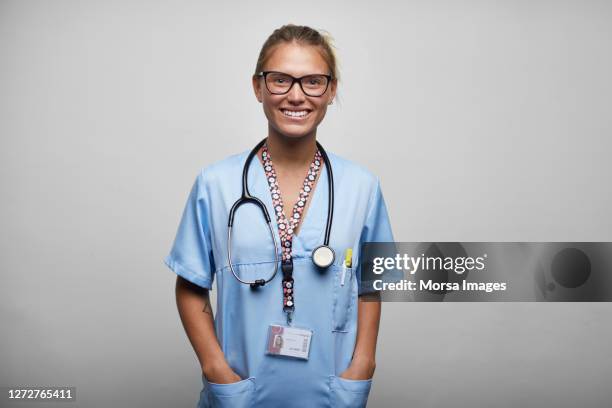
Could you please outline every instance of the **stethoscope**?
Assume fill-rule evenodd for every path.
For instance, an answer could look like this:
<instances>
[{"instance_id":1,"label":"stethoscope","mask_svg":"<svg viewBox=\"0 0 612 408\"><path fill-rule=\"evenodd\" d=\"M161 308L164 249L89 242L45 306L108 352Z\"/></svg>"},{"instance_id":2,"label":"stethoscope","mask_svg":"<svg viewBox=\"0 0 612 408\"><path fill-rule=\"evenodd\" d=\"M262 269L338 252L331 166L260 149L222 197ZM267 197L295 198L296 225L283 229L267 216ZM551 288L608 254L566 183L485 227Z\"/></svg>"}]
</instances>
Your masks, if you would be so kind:
<instances>
[{"instance_id":1,"label":"stethoscope","mask_svg":"<svg viewBox=\"0 0 612 408\"><path fill-rule=\"evenodd\" d=\"M264 144L267 139L262 139L252 150L249 154L244 165L242 175L242 191L241 196L232 206L229 213L228 226L228 261L231 272L238 281L244 284L248 284L253 288L264 285L272 280L278 271L279 257L278 244L275 233L272 226L271 218L264 203L258 198L250 194L247 180L249 167L253 158ZM233 266L231 254L231 243L232 231L235 213L240 206L247 203L251 203L260 208L268 225L269 231L274 243L275 259L274 266L274 271L268 279L256 279L253 281L247 281L240 278L235 271ZM331 165L328 157L322 146L317 141L316 144L327 168L328 188L328 206L327 219L324 240L323 244L313 249L312 254L312 261L318 267L324 269L329 267L335 261L335 253L329 245L330 234L333 217L334 198L333 175ZM291 275L293 270L293 265L292 261L286 262L284 260L281 267L284 275Z\"/></svg>"}]
</instances>

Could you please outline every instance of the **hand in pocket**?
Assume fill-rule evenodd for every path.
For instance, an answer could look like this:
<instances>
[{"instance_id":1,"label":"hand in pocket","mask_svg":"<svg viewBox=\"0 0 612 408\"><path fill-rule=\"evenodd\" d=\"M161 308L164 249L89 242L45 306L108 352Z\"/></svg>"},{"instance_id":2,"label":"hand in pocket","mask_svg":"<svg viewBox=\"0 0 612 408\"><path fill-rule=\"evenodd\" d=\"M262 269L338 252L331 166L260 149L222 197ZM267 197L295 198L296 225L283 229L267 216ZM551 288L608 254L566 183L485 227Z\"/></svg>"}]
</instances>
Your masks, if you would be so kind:
<instances>
[{"instance_id":1,"label":"hand in pocket","mask_svg":"<svg viewBox=\"0 0 612 408\"><path fill-rule=\"evenodd\" d=\"M238 382L242 380L240 376L234 372L232 368L225 362L221 364L211 364L210 366L203 370L203 374L209 383L210 382L220 384L229 384Z\"/></svg>"},{"instance_id":2,"label":"hand in pocket","mask_svg":"<svg viewBox=\"0 0 612 408\"><path fill-rule=\"evenodd\" d=\"M376 365L374 361L367 360L362 358L354 358L349 366L345 371L341 373L339 377L346 379L353 380L367 380L372 378L375 370Z\"/></svg>"}]
</instances>

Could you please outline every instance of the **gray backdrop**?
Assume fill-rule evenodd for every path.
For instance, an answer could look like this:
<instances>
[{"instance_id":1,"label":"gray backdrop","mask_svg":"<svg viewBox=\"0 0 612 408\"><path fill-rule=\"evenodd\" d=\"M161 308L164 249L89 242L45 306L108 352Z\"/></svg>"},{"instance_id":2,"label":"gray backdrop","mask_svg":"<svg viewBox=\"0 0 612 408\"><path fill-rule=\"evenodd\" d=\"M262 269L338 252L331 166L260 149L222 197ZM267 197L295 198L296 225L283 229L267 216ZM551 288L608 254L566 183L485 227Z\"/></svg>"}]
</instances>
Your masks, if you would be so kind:
<instances>
[{"instance_id":1,"label":"gray backdrop","mask_svg":"<svg viewBox=\"0 0 612 408\"><path fill-rule=\"evenodd\" d=\"M90 1L1 1L0 6L0 110L2 200L0 205L2 272L0 291L0 385L76 385L79 407L194 407L201 386L199 367L178 319L174 297L174 275L162 262L172 243L189 189L200 167L250 147L266 133L266 118L252 93L250 79L261 44L274 28L291 21L326 29L335 37L341 64L340 104L332 105L318 135L329 150L363 164L380 176L397 241L612 241L610 172L612 69L612 4L604 1L325 2ZM612 402L612 353L610 347L610 304L532 303L384 304L375 381L369 402L372 407L604 407Z\"/></svg>"}]
</instances>

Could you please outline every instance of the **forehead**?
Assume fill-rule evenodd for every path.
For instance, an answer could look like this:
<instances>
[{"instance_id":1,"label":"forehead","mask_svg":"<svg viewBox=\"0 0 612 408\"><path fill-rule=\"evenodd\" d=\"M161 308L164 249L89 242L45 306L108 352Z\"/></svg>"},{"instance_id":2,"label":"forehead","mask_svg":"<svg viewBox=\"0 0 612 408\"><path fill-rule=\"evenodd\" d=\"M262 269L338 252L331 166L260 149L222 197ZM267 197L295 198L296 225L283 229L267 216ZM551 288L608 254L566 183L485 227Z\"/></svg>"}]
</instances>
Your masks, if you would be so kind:
<instances>
[{"instance_id":1,"label":"forehead","mask_svg":"<svg viewBox=\"0 0 612 408\"><path fill-rule=\"evenodd\" d=\"M282 43L273 48L264 66L264 70L269 71L278 71L290 74L297 77L314 73L325 74L329 73L329 68L318 47L310 45L303 45L294 42L290 43Z\"/></svg>"}]
</instances>

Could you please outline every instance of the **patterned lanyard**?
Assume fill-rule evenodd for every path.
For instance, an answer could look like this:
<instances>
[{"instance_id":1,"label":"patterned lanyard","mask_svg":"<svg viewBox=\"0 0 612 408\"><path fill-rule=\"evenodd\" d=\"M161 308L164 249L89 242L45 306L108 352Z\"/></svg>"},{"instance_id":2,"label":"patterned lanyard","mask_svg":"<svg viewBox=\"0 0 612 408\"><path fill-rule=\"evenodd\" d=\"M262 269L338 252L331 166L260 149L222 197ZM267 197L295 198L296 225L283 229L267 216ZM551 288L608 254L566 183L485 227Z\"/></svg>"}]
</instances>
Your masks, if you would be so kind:
<instances>
[{"instance_id":1,"label":"patterned lanyard","mask_svg":"<svg viewBox=\"0 0 612 408\"><path fill-rule=\"evenodd\" d=\"M292 214L290 219L287 219L283 210L284 206L277 180L277 177L266 142L263 147L262 152L262 158L265 172L271 193L274 210L275 210L282 250L282 263L283 279L282 283L283 295L283 309L287 314L288 324L291 320L291 314L294 310L295 306L294 289L292 251L292 244L293 234L297 229L300 224L304 210L314 182L321 167L322 160L320 151L317 149L299 194L298 200L294 205Z\"/></svg>"}]
</instances>

